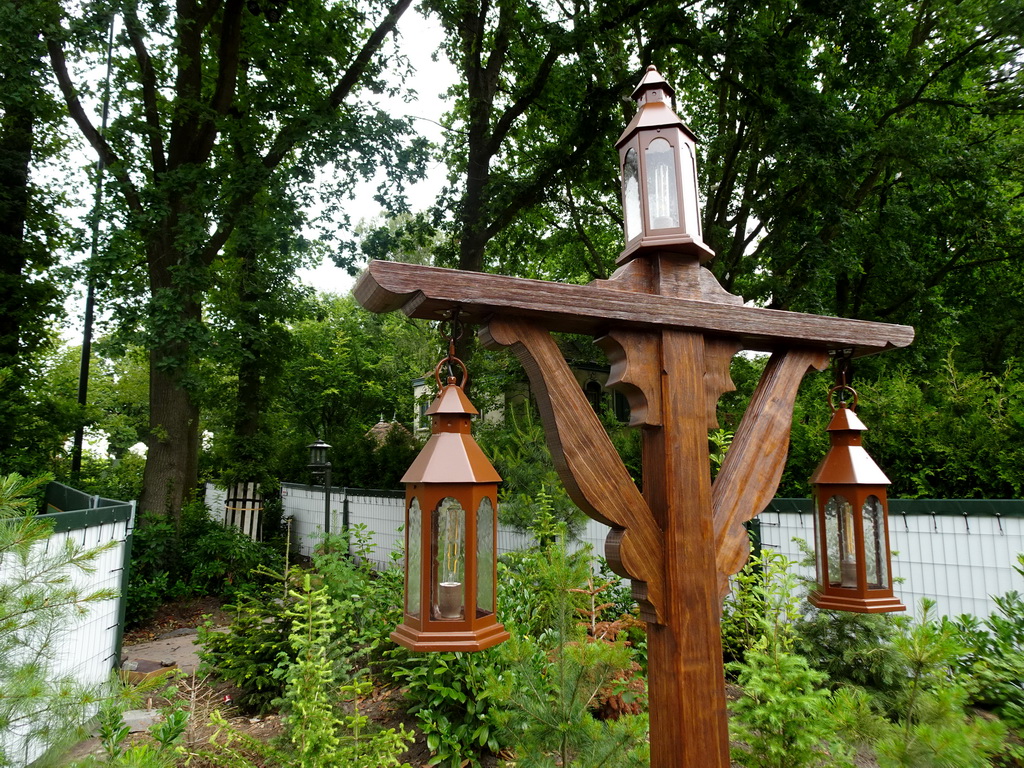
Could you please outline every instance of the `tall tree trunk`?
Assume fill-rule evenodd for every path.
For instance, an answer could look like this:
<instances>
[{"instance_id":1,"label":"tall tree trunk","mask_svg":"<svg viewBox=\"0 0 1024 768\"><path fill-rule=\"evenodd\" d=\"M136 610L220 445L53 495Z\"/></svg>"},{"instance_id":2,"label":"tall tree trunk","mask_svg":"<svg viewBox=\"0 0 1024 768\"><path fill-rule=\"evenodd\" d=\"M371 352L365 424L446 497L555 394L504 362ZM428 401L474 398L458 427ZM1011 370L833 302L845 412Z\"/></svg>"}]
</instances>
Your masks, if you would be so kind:
<instances>
[{"instance_id":1,"label":"tall tree trunk","mask_svg":"<svg viewBox=\"0 0 1024 768\"><path fill-rule=\"evenodd\" d=\"M3 105L5 111L0 129L0 367L13 365L17 360L22 332L21 324L27 313L30 297L26 290L30 285L24 272L27 264L27 251L24 239L29 197L28 178L34 130L34 117L30 110L13 108Z\"/></svg>"},{"instance_id":2,"label":"tall tree trunk","mask_svg":"<svg viewBox=\"0 0 1024 768\"><path fill-rule=\"evenodd\" d=\"M257 255L250 240L246 240L238 249L239 263L238 283L240 359L238 367L238 381L230 455L230 480L234 482L257 482L264 486L268 477L266 469L269 459L264 448L264 414L266 403L265 377L272 375L275 371L268 369L263 353L267 344L267 330L260 308L260 302L267 297L259 286Z\"/></svg>"},{"instance_id":3,"label":"tall tree trunk","mask_svg":"<svg viewBox=\"0 0 1024 768\"><path fill-rule=\"evenodd\" d=\"M154 349L150 354L150 432L147 442L148 449L143 480L143 490L140 499L140 510L170 515L178 520L183 503L189 501L195 489L198 473L199 411L190 394L182 385L179 374L168 370L161 364L167 353L167 349Z\"/></svg>"},{"instance_id":4,"label":"tall tree trunk","mask_svg":"<svg viewBox=\"0 0 1024 768\"><path fill-rule=\"evenodd\" d=\"M189 500L198 482L199 409L186 385L186 377L194 365L196 354L189 341L202 321L201 304L180 281L188 281L188 255L176 246L175 238L186 210L183 196L170 199L167 215L157 230L149 236L150 292L153 299L151 321L156 331L149 353L150 386L149 395L149 434L147 438L147 454L140 505L141 511L168 514L179 521L182 505Z\"/></svg>"}]
</instances>

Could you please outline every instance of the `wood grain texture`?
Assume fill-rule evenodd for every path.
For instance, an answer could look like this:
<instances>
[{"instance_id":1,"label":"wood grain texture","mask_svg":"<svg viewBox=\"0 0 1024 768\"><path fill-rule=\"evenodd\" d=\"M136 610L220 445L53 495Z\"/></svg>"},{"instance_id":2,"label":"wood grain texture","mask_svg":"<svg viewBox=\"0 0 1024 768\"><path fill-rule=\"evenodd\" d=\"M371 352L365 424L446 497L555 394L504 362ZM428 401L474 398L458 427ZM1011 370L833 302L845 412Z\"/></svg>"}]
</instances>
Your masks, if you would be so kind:
<instances>
[{"instance_id":1,"label":"wood grain texture","mask_svg":"<svg viewBox=\"0 0 1024 768\"><path fill-rule=\"evenodd\" d=\"M728 576L738 571L746 561L749 550L748 535L742 524L760 513L773 498L781 478L787 456L793 406L799 385L809 368L825 369L829 361L828 355L816 350L797 349L774 354L765 369L713 485L712 497L714 512L717 569L722 597L728 590Z\"/></svg>"},{"instance_id":2,"label":"wood grain texture","mask_svg":"<svg viewBox=\"0 0 1024 768\"><path fill-rule=\"evenodd\" d=\"M665 563L665 589L670 598L666 624L648 627L649 680L652 768L730 768L729 745L720 632L720 601L716 575L714 522L711 511L711 483L707 442L704 341L699 334L671 331L662 334L661 355L650 363L662 370L663 426L644 428L644 495L664 531Z\"/></svg>"},{"instance_id":3,"label":"wood grain texture","mask_svg":"<svg viewBox=\"0 0 1024 768\"><path fill-rule=\"evenodd\" d=\"M662 425L660 368L652 363L660 356L660 334L649 332L614 330L594 341L605 353L611 366L607 386L621 392L626 397L630 410L630 426L658 426Z\"/></svg>"},{"instance_id":4,"label":"wood grain texture","mask_svg":"<svg viewBox=\"0 0 1024 768\"><path fill-rule=\"evenodd\" d=\"M373 261L354 287L353 294L363 306L377 313L401 309L411 316L435 320L457 303L467 315L467 322L483 322L491 314L509 314L540 320L546 329L602 336L610 329L650 330L668 328L699 331L736 339L747 349L771 350L799 345L823 349L853 348L856 354L869 354L907 345L914 339L912 327L787 312L721 303L647 294L640 298L633 291L564 284L393 262Z\"/></svg>"},{"instance_id":5,"label":"wood grain texture","mask_svg":"<svg viewBox=\"0 0 1024 768\"><path fill-rule=\"evenodd\" d=\"M637 488L567 364L558 346L544 328L526 319L500 316L491 319L480 334L485 346L510 346L525 368L535 393L556 468L572 500L589 516L617 529L605 550L609 563L621 575L645 584L634 592L647 598L647 615L659 621L663 620L664 603L663 586L664 559L662 535L643 496Z\"/></svg>"},{"instance_id":6,"label":"wood grain texture","mask_svg":"<svg viewBox=\"0 0 1024 768\"><path fill-rule=\"evenodd\" d=\"M723 339L705 338L705 370L703 379L705 392L706 426L708 430L716 429L719 425L717 415L717 402L724 393L736 389L731 377L731 360L741 347L737 341Z\"/></svg>"}]
</instances>

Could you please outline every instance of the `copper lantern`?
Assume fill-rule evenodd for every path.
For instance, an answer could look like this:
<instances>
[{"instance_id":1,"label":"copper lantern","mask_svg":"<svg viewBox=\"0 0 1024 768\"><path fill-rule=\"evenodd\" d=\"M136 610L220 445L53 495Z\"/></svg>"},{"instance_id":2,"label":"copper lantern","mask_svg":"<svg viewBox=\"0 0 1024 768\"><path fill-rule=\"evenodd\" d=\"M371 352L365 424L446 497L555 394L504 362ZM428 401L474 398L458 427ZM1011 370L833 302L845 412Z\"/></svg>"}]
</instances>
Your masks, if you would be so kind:
<instances>
[{"instance_id":1,"label":"copper lantern","mask_svg":"<svg viewBox=\"0 0 1024 768\"><path fill-rule=\"evenodd\" d=\"M619 259L621 265L645 251L668 251L697 256L702 263L715 255L702 239L698 193L695 137L666 101L675 91L652 65L633 93L639 109L615 145L619 151L626 246Z\"/></svg>"},{"instance_id":2,"label":"copper lantern","mask_svg":"<svg viewBox=\"0 0 1024 768\"><path fill-rule=\"evenodd\" d=\"M853 409L857 403L854 398L852 408L841 402L835 409L829 426L830 449L810 479L815 501L815 534L817 558L817 586L808 599L818 608L863 613L903 611L905 607L893 593L889 542L886 489L890 481L861 445L861 434L866 428ZM843 385L830 391L829 404L836 389L853 390Z\"/></svg>"},{"instance_id":3,"label":"copper lantern","mask_svg":"<svg viewBox=\"0 0 1024 768\"><path fill-rule=\"evenodd\" d=\"M471 417L478 412L452 376L442 388L438 377L439 393L426 412L432 419L432 435L401 481L406 485L406 559L404 620L390 636L397 643L416 651L477 651L496 645L510 636L496 619L497 487L501 479L471 435Z\"/></svg>"}]
</instances>

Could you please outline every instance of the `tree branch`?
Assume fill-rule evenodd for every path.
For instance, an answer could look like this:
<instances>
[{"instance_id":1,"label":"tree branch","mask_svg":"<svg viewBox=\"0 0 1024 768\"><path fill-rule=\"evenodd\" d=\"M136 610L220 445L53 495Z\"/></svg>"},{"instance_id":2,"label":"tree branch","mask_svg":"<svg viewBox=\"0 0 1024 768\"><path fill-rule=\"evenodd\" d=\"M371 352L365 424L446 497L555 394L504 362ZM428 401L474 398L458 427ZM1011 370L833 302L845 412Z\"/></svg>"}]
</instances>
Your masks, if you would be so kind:
<instances>
[{"instance_id":1,"label":"tree branch","mask_svg":"<svg viewBox=\"0 0 1024 768\"><path fill-rule=\"evenodd\" d=\"M332 90L323 107L322 112L333 112L347 99L363 77L372 59L380 49L387 35L393 31L401 17L411 4L413 0L397 0L367 40L338 83ZM263 166L268 169L275 169L297 144L308 136L315 122L312 115L308 114L282 127L263 160Z\"/></svg>"},{"instance_id":2,"label":"tree branch","mask_svg":"<svg viewBox=\"0 0 1024 768\"><path fill-rule=\"evenodd\" d=\"M85 138L93 148L105 167L119 183L126 202L131 210L137 213L143 211L139 195L128 174L114 150L94 126L85 112L69 74L63 49L58 41L48 37L46 43L51 65L71 117Z\"/></svg>"},{"instance_id":3,"label":"tree branch","mask_svg":"<svg viewBox=\"0 0 1024 768\"><path fill-rule=\"evenodd\" d=\"M134 50L139 69L140 80L142 87L144 118L147 126L147 135L152 166L154 171L154 175L158 177L166 171L166 157L164 151L157 101L157 88L155 71L142 34L142 26L138 18L136 6L132 4L127 6L124 15L126 29Z\"/></svg>"}]
</instances>

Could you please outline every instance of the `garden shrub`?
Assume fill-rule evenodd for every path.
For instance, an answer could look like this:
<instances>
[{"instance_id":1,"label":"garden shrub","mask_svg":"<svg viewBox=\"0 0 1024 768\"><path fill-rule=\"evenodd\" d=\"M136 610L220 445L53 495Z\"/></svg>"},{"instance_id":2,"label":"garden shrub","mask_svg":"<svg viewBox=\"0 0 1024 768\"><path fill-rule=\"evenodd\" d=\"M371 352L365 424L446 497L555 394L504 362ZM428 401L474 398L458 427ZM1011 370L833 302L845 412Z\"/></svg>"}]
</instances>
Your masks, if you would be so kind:
<instances>
[{"instance_id":1,"label":"garden shrub","mask_svg":"<svg viewBox=\"0 0 1024 768\"><path fill-rule=\"evenodd\" d=\"M595 589L588 570L580 568L575 556L568 554L560 537L522 559L531 569L519 575L521 581L545 585L544 625L529 632L513 624L507 625L513 637L497 649L500 672L491 671L487 688L495 707L494 717L503 743L516 753L516 765L528 768L556 765L589 768L605 765L638 766L649 764L646 715L631 713L645 710L646 691L627 645L622 640L598 639L587 635L587 629L597 630L599 608L615 605L594 600L601 590ZM600 720L594 716L596 710L617 715L614 719ZM588 620L580 622L581 598L588 598L581 612Z\"/></svg>"},{"instance_id":2,"label":"garden shrub","mask_svg":"<svg viewBox=\"0 0 1024 768\"><path fill-rule=\"evenodd\" d=\"M801 620L794 623L796 649L807 661L811 668L825 674L828 685L833 689L845 685L852 685L862 688L877 697L888 697L905 682L905 669L892 643L907 618L890 613L867 614L819 609L808 604Z\"/></svg>"},{"instance_id":3,"label":"garden shrub","mask_svg":"<svg viewBox=\"0 0 1024 768\"><path fill-rule=\"evenodd\" d=\"M957 669L967 677L969 699L971 703L994 712L1005 722L1011 733L1000 754L1001 765L1024 766L1024 598L1014 589L1001 596L992 596L998 611L983 620L967 615L961 616L954 623L959 639L967 651L957 659ZM1024 555L1018 555L1015 570L1024 577Z\"/></svg>"},{"instance_id":4,"label":"garden shrub","mask_svg":"<svg viewBox=\"0 0 1024 768\"><path fill-rule=\"evenodd\" d=\"M375 571L369 558L371 551L371 536L365 525L356 525L347 534L327 536L312 557L313 567L327 592L335 630L333 641L335 657L344 661L352 671L380 661L385 650L394 646L389 638L390 632L402 621L404 574L397 561L383 571ZM393 561L401 557L401 551L392 554Z\"/></svg>"},{"instance_id":5,"label":"garden shrub","mask_svg":"<svg viewBox=\"0 0 1024 768\"><path fill-rule=\"evenodd\" d=\"M416 716L433 756L429 764L450 768L459 768L466 765L479 766L482 751L498 752L501 746L496 736L492 698L486 687L488 676L500 674L497 664L497 649L493 648L478 652L417 653L397 646L387 654L389 675L404 685L408 713Z\"/></svg>"},{"instance_id":6,"label":"garden shrub","mask_svg":"<svg viewBox=\"0 0 1024 768\"><path fill-rule=\"evenodd\" d=\"M277 548L266 543L254 542L234 526L226 526L211 518L208 510L202 502L192 502L183 507L179 524L168 517L151 512L143 513L133 534L133 544L126 616L128 627L136 626L151 618L165 600L206 594L232 599L241 592L257 589L267 579L259 575L261 567L275 567L281 558Z\"/></svg>"},{"instance_id":7,"label":"garden shrub","mask_svg":"<svg viewBox=\"0 0 1024 768\"><path fill-rule=\"evenodd\" d=\"M851 764L851 750L837 735L840 727L828 690L824 687L825 675L810 669L806 660L794 651L796 636L794 625L798 615L797 577L790 570L792 563L785 557L767 549L752 557L739 579L744 596L741 602L744 611L735 645L742 659L726 665L744 691L742 698L729 702L731 736L739 744L732 749L733 760L748 768L798 768L817 766L843 766Z\"/></svg>"},{"instance_id":8,"label":"garden shrub","mask_svg":"<svg viewBox=\"0 0 1024 768\"><path fill-rule=\"evenodd\" d=\"M965 650L958 637L956 628L949 622L937 622L932 619L934 602L924 599L919 619L905 631L894 638L893 645L905 669L905 684L895 691L886 708L897 715L874 745L879 764L883 768L986 768L1004 740L1005 728L1001 722L964 715L969 696L967 680L956 670L955 663Z\"/></svg>"},{"instance_id":9,"label":"garden shrub","mask_svg":"<svg viewBox=\"0 0 1024 768\"><path fill-rule=\"evenodd\" d=\"M289 639L291 654L281 654L279 664L287 664L284 695L277 703L281 705L286 737L291 746L292 764L300 768L326 768L331 765L349 768L383 768L402 765L397 756L404 752L412 737L407 731L384 730L371 735L363 735L368 720L356 711L345 718L338 707L335 665L329 655L335 630L326 587L313 588L311 573L303 573L300 587L290 591L291 603L285 614L291 621ZM342 693L352 700L372 687L368 680L359 684L341 687Z\"/></svg>"}]
</instances>

